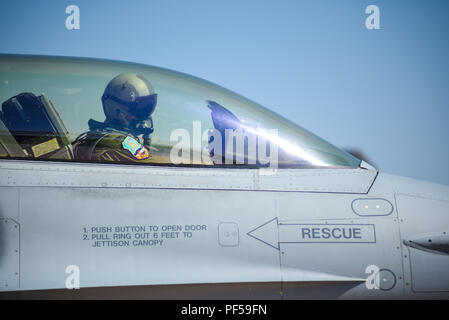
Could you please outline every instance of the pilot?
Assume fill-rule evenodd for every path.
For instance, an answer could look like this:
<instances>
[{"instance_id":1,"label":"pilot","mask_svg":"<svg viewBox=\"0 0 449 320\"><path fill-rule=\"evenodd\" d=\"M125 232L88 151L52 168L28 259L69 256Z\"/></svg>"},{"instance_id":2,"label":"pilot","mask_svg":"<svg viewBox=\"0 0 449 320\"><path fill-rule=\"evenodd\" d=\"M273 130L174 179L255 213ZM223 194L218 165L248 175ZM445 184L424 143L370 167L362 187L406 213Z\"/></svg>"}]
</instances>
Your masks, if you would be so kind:
<instances>
[{"instance_id":1,"label":"pilot","mask_svg":"<svg viewBox=\"0 0 449 320\"><path fill-rule=\"evenodd\" d=\"M149 81L140 75L129 73L122 73L111 80L106 87L101 99L106 118L104 122L99 122L92 119L88 120L89 131L82 134L74 141L74 152L76 159L85 161L118 162L143 162L150 159L150 148L151 140L150 136L153 132L153 122L151 116L155 109L157 102L157 95Z\"/></svg>"}]
</instances>

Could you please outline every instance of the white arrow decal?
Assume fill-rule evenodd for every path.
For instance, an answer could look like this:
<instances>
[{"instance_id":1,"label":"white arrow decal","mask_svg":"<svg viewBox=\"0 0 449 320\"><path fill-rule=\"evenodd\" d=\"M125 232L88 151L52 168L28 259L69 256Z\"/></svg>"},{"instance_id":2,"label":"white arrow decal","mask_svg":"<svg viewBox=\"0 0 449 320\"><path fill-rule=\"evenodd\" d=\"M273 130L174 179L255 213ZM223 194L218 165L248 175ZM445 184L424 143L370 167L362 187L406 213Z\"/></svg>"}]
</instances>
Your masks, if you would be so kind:
<instances>
[{"instance_id":1,"label":"white arrow decal","mask_svg":"<svg viewBox=\"0 0 449 320\"><path fill-rule=\"evenodd\" d=\"M371 224L349 224L307 223L279 223L277 216L247 233L247 235L280 251L280 244L319 243L376 243L375 225Z\"/></svg>"},{"instance_id":2,"label":"white arrow decal","mask_svg":"<svg viewBox=\"0 0 449 320\"><path fill-rule=\"evenodd\" d=\"M278 217L272 219L258 227L247 233L247 235L252 237L278 250L279 250L279 245L278 222Z\"/></svg>"}]
</instances>

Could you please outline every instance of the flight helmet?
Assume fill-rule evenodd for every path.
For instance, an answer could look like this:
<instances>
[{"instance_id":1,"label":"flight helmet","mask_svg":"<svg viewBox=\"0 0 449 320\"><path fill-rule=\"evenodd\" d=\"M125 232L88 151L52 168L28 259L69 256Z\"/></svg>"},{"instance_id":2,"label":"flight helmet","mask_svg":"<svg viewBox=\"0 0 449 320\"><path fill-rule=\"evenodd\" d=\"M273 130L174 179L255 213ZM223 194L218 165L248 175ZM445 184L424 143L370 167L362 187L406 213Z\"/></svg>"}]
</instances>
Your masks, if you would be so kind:
<instances>
[{"instance_id":1,"label":"flight helmet","mask_svg":"<svg viewBox=\"0 0 449 320\"><path fill-rule=\"evenodd\" d=\"M106 121L120 127L138 131L137 133L152 133L152 124L151 115L155 110L157 102L157 96L150 82L143 76L131 73L122 73L112 79L106 87L102 99L103 108L106 117Z\"/></svg>"}]
</instances>

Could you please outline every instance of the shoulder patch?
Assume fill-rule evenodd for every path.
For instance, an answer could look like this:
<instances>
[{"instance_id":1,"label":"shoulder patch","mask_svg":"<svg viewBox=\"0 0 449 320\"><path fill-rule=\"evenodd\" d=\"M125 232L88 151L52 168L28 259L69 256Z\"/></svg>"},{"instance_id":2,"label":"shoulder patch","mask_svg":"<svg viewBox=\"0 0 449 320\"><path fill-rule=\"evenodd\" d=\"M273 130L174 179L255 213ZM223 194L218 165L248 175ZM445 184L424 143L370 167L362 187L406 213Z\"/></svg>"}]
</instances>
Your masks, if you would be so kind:
<instances>
[{"instance_id":1,"label":"shoulder patch","mask_svg":"<svg viewBox=\"0 0 449 320\"><path fill-rule=\"evenodd\" d=\"M131 152L131 153L136 159L140 160L144 160L149 158L149 152L146 148L133 138L129 136L127 136L122 142L122 144L123 148Z\"/></svg>"}]
</instances>

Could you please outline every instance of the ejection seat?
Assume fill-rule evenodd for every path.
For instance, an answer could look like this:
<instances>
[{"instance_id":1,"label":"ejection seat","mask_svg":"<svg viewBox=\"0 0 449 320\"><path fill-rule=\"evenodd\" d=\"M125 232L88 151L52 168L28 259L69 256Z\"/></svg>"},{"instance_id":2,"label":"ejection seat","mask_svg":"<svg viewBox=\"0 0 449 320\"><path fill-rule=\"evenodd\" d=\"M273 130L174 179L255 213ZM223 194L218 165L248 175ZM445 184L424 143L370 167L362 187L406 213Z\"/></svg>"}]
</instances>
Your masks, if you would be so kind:
<instances>
[{"instance_id":1,"label":"ejection seat","mask_svg":"<svg viewBox=\"0 0 449 320\"><path fill-rule=\"evenodd\" d=\"M0 157L44 159L56 159L69 160L73 159L73 152L68 132L55 108L51 102L43 93L39 96L26 92L15 96L2 103L0 114Z\"/></svg>"}]
</instances>

